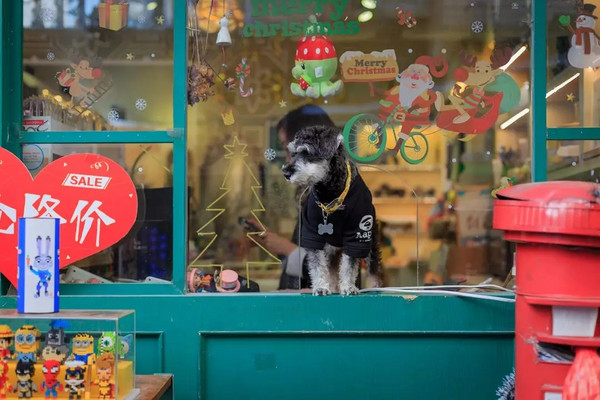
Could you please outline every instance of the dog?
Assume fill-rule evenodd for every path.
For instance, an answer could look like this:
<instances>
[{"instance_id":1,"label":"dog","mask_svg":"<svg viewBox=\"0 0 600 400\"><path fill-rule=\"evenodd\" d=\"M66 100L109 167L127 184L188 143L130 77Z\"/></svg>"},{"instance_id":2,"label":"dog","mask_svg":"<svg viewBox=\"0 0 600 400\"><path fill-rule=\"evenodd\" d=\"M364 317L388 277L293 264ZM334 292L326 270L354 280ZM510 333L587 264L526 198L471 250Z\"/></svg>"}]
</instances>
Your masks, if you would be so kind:
<instances>
[{"instance_id":1,"label":"dog","mask_svg":"<svg viewBox=\"0 0 600 400\"><path fill-rule=\"evenodd\" d=\"M303 206L300 223L300 246L307 250L306 260L311 279L313 295L328 295L337 290L342 295L357 295L359 291L356 284L362 259L366 261L369 281L374 288L381 284L381 260L372 195L362 179L357 168L349 159L343 145L343 137L337 128L319 126L299 130L294 139L288 146L291 160L281 168L284 176L291 183L301 186L310 187L309 195Z\"/></svg>"}]
</instances>

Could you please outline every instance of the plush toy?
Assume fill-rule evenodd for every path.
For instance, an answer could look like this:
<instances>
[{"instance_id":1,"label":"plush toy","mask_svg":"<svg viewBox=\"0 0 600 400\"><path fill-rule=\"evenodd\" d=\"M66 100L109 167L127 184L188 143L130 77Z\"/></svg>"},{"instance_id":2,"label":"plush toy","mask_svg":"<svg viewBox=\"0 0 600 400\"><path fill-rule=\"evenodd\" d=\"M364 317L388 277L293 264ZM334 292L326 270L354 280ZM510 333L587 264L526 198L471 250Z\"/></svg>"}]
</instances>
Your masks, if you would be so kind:
<instances>
[{"instance_id":1,"label":"plush toy","mask_svg":"<svg viewBox=\"0 0 600 400\"><path fill-rule=\"evenodd\" d=\"M309 97L313 98L333 96L340 92L344 83L340 80L333 82L331 80L336 72L338 62L335 48L331 40L326 35L313 33L309 35L309 30L306 35L300 38L297 47L295 58L295 65L292 70L292 75L299 82L291 84L291 92L295 95L301 97Z\"/></svg>"}]
</instances>

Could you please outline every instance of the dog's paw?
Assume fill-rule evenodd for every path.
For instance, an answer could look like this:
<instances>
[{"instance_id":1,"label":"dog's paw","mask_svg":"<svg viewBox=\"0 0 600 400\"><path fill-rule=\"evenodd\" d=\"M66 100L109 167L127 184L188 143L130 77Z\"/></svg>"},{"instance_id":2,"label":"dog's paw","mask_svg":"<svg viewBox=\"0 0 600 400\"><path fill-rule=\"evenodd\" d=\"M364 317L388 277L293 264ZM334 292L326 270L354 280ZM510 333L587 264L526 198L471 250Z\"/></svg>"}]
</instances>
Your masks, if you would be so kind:
<instances>
[{"instance_id":1,"label":"dog's paw","mask_svg":"<svg viewBox=\"0 0 600 400\"><path fill-rule=\"evenodd\" d=\"M331 295L331 291L327 288L314 288L313 291L313 296L327 296Z\"/></svg>"},{"instance_id":2,"label":"dog's paw","mask_svg":"<svg viewBox=\"0 0 600 400\"><path fill-rule=\"evenodd\" d=\"M357 295L359 294L359 291L357 287L355 286L351 286L347 287L341 287L340 290L340 295L344 296Z\"/></svg>"}]
</instances>

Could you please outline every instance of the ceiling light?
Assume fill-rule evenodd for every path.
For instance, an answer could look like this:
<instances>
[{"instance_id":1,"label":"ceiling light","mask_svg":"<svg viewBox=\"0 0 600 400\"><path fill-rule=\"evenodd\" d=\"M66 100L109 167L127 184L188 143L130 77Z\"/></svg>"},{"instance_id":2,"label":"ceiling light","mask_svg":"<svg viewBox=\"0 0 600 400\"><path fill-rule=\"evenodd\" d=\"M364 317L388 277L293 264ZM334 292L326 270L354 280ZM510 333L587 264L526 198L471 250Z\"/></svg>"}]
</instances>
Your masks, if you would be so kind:
<instances>
[{"instance_id":1,"label":"ceiling light","mask_svg":"<svg viewBox=\"0 0 600 400\"><path fill-rule=\"evenodd\" d=\"M359 22L366 22L372 19L373 15L374 14L370 11L365 11L361 13L360 13L357 19L358 19Z\"/></svg>"},{"instance_id":2,"label":"ceiling light","mask_svg":"<svg viewBox=\"0 0 600 400\"><path fill-rule=\"evenodd\" d=\"M375 9L377 4L376 1L377 0L362 0L361 3L361 4L364 8L371 9Z\"/></svg>"},{"instance_id":3,"label":"ceiling light","mask_svg":"<svg viewBox=\"0 0 600 400\"><path fill-rule=\"evenodd\" d=\"M505 71L509 66L513 63L525 52L526 48L526 46L522 46L510 59L504 66L500 67L500 69Z\"/></svg>"},{"instance_id":4,"label":"ceiling light","mask_svg":"<svg viewBox=\"0 0 600 400\"><path fill-rule=\"evenodd\" d=\"M148 3L146 7L148 11L151 11L157 8L158 5L157 2L153 1L149 3Z\"/></svg>"},{"instance_id":5,"label":"ceiling light","mask_svg":"<svg viewBox=\"0 0 600 400\"><path fill-rule=\"evenodd\" d=\"M500 125L500 129L505 129L509 126L528 113L529 113L530 109L526 108L515 115ZM548 98L555 93L561 89L569 83L579 77L581 73L575 73L575 74L551 90L547 92L545 97Z\"/></svg>"}]
</instances>

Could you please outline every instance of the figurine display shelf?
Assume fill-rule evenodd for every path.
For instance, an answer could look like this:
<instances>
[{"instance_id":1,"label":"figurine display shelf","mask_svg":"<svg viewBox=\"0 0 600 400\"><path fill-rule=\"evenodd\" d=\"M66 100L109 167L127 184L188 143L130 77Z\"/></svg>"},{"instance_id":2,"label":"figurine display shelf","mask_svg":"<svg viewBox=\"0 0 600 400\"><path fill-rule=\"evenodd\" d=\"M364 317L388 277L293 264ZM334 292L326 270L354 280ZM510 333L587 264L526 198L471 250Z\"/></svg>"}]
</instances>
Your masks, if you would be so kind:
<instances>
[{"instance_id":1,"label":"figurine display shelf","mask_svg":"<svg viewBox=\"0 0 600 400\"><path fill-rule=\"evenodd\" d=\"M88 400L133 399L139 392L135 387L135 315L133 311L80 311L70 310L49 314L20 314L13 310L2 309L0 313L0 329L5 336L14 331L14 346L5 346L4 359L0 361L0 399L28 398L33 399L84 399Z\"/></svg>"},{"instance_id":2,"label":"figurine display shelf","mask_svg":"<svg viewBox=\"0 0 600 400\"><path fill-rule=\"evenodd\" d=\"M118 361L116 372L116 377L113 376L111 383L118 383L115 399L123 399L128 398L133 389L133 362L124 360ZM98 379L96 371L96 364L88 366L85 376L85 390L81 398L93 400L99 398L99 386L90 384ZM45 399L44 392L42 388L42 382L44 382L44 376L42 371L43 362L36 362L34 365L34 373L32 379L38 391L34 393L32 399ZM7 381L11 388L17 381L15 370L17 361L7 361L8 366ZM61 364L58 376L58 381L65 387L65 374L67 367ZM59 389L56 399L68 399L70 394ZM18 399L18 393L14 393L7 389L6 399Z\"/></svg>"}]
</instances>

